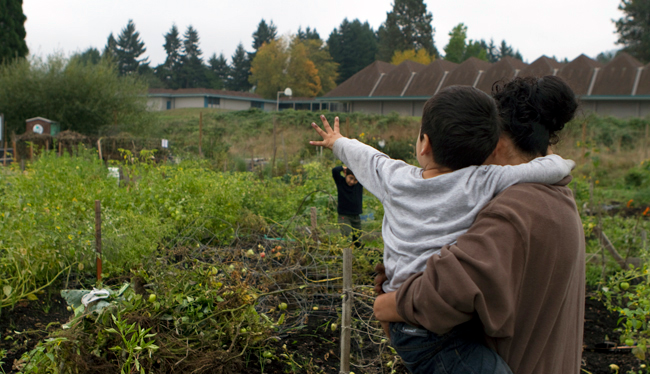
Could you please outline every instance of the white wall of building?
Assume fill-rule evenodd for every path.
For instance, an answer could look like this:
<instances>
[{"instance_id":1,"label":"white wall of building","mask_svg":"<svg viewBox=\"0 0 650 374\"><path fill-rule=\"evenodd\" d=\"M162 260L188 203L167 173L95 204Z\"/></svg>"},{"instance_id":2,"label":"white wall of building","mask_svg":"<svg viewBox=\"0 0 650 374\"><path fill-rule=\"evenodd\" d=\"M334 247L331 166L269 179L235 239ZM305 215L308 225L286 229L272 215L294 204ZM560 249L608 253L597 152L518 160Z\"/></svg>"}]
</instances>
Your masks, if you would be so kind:
<instances>
[{"instance_id":1,"label":"white wall of building","mask_svg":"<svg viewBox=\"0 0 650 374\"><path fill-rule=\"evenodd\" d=\"M184 108L203 108L204 106L205 100L203 96L199 97L176 97L174 100L174 104L173 108L177 109Z\"/></svg>"}]
</instances>

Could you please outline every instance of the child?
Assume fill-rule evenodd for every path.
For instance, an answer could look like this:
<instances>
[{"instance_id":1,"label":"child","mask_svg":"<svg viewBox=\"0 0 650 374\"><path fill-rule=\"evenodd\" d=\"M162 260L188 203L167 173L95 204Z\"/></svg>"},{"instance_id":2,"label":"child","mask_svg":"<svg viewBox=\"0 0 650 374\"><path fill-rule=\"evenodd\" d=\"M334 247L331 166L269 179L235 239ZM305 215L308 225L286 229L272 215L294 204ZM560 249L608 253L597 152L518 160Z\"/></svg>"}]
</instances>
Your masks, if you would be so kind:
<instances>
[{"instance_id":1,"label":"child","mask_svg":"<svg viewBox=\"0 0 650 374\"><path fill-rule=\"evenodd\" d=\"M362 213L363 193L363 186L358 182L351 169L341 166L337 166L332 169L332 175L337 187L338 199L338 204L337 209L339 217L338 222L341 226L341 234L346 237L352 236L352 241L358 249L361 245L359 238L359 233L361 230L361 223L360 214ZM340 174L344 171L345 177Z\"/></svg>"},{"instance_id":2,"label":"child","mask_svg":"<svg viewBox=\"0 0 650 374\"><path fill-rule=\"evenodd\" d=\"M410 276L424 270L428 258L439 251L444 245L451 244L470 227L479 211L498 193L515 183L555 183L568 176L575 163L555 155L537 158L530 162L515 166L481 165L495 149L500 133L500 120L496 104L491 97L479 90L465 86L454 86L443 90L428 100L424 106L420 133L416 141L416 156L421 169L393 159L371 147L341 136L337 117L332 130L324 116L320 116L326 131L312 123L315 130L323 137L323 141L311 141L312 145L324 146L333 150L336 156L353 169L358 180L383 203L385 212L382 227L384 243L384 262L388 279L383 285L384 292L395 291ZM389 336L398 353L413 358L414 351L421 350L423 354L431 354L433 345L463 344L472 346L477 355L489 355L491 351L466 334L453 332L442 336L402 323L391 323Z\"/></svg>"}]
</instances>

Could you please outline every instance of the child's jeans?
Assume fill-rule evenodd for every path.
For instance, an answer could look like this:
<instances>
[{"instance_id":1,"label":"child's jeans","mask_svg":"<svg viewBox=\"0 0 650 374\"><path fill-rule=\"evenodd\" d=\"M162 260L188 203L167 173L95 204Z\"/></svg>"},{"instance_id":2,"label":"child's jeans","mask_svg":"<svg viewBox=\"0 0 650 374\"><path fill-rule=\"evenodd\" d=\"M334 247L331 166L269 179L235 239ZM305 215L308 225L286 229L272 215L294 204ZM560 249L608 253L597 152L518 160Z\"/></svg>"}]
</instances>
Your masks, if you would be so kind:
<instances>
[{"instance_id":1,"label":"child's jeans","mask_svg":"<svg viewBox=\"0 0 650 374\"><path fill-rule=\"evenodd\" d=\"M482 343L481 328L471 321L456 327L447 334L439 335L422 328L418 328L402 322L390 323L391 344L398 353L409 372L413 374L427 373L454 374L512 374L512 372L501 357Z\"/></svg>"}]
</instances>

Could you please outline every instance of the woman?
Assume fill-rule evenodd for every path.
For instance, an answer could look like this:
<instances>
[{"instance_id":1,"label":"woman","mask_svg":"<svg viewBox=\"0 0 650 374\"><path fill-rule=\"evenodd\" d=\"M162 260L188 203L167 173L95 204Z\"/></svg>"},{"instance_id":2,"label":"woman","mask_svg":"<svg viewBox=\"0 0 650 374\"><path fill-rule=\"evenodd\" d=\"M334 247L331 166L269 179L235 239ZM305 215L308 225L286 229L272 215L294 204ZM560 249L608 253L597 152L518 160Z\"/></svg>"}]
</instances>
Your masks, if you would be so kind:
<instances>
[{"instance_id":1,"label":"woman","mask_svg":"<svg viewBox=\"0 0 650 374\"><path fill-rule=\"evenodd\" d=\"M471 228L452 245L444 247L439 256L434 255L428 260L426 270L409 278L396 292L380 295L375 302L375 315L379 321L402 322L423 327L437 334L453 333L455 327L480 320L487 345L501 355L514 374L545 373L578 373L580 368L583 330L585 279L585 245L582 225L568 184L572 177L568 177L556 185L526 184L512 186L496 197L479 214ZM503 133L494 152L486 164L515 165L546 155L549 146L557 142L557 134L573 116L577 108L575 96L567 84L557 77L548 76L541 78L518 78L508 83L496 86L493 95L499 105L504 124ZM422 357L422 366L430 366L435 357Z\"/></svg>"}]
</instances>

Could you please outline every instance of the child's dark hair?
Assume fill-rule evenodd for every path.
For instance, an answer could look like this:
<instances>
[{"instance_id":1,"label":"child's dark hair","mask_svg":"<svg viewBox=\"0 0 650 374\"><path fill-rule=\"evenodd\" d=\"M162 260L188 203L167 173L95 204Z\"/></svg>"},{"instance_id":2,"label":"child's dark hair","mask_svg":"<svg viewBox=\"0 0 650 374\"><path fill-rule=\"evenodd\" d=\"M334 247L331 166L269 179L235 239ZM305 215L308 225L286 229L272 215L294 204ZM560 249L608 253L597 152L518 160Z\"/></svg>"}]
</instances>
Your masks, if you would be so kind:
<instances>
[{"instance_id":1,"label":"child's dark hair","mask_svg":"<svg viewBox=\"0 0 650 374\"><path fill-rule=\"evenodd\" d=\"M354 174L351 169L347 168L345 170L345 174L346 176L351 175L355 176L354 175Z\"/></svg>"},{"instance_id":2,"label":"child's dark hair","mask_svg":"<svg viewBox=\"0 0 650 374\"><path fill-rule=\"evenodd\" d=\"M500 120L496 104L493 98L478 89L467 86L451 86L441 91L428 100L424 105L420 135L421 139L425 133L429 138L435 163L441 166L456 170L470 166L482 164L494 150L498 141L500 133Z\"/></svg>"},{"instance_id":3,"label":"child's dark hair","mask_svg":"<svg viewBox=\"0 0 650 374\"><path fill-rule=\"evenodd\" d=\"M532 157L545 156L549 145L555 144L559 141L558 132L563 129L565 124L573 118L578 107L578 103L572 89L561 78L554 76L547 76L540 78L532 77L516 78L508 82L497 82L493 85L492 94L498 104L502 120L503 132L507 134L521 151Z\"/></svg>"}]
</instances>

